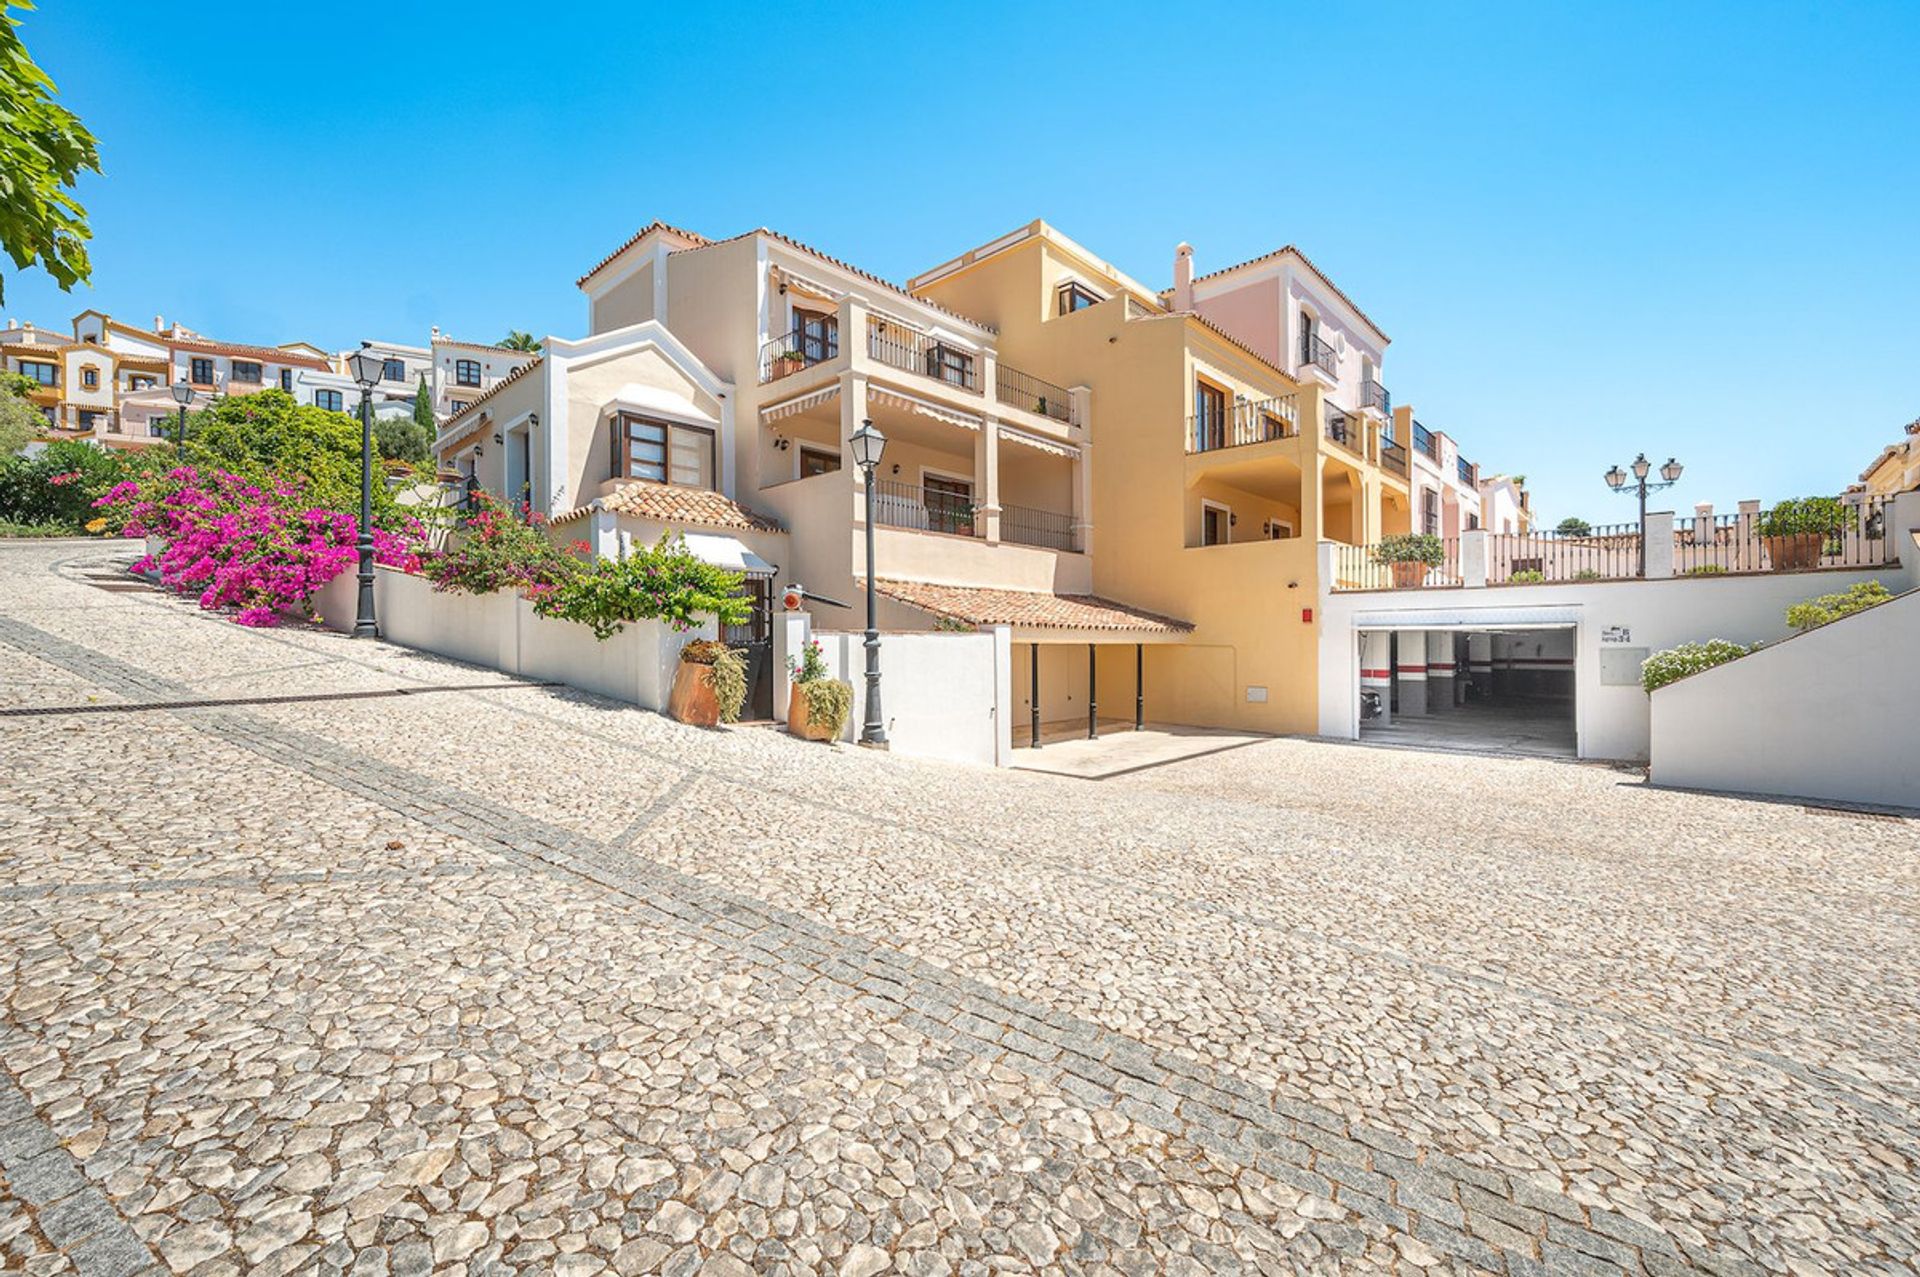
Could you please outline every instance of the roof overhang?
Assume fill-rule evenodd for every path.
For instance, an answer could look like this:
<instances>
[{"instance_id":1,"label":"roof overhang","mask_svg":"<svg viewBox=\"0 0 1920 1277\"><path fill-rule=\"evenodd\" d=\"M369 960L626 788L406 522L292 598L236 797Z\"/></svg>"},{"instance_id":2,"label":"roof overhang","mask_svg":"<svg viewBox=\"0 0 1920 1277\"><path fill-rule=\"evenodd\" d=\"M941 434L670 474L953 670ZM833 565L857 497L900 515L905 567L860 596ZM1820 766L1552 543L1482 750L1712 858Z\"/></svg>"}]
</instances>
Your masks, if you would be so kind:
<instances>
[{"instance_id":1,"label":"roof overhang","mask_svg":"<svg viewBox=\"0 0 1920 1277\"><path fill-rule=\"evenodd\" d=\"M1581 608L1575 605L1528 607L1426 607L1401 610L1372 610L1355 612L1351 624L1355 630L1410 630L1433 629L1478 630L1560 629L1577 626L1581 618Z\"/></svg>"}]
</instances>

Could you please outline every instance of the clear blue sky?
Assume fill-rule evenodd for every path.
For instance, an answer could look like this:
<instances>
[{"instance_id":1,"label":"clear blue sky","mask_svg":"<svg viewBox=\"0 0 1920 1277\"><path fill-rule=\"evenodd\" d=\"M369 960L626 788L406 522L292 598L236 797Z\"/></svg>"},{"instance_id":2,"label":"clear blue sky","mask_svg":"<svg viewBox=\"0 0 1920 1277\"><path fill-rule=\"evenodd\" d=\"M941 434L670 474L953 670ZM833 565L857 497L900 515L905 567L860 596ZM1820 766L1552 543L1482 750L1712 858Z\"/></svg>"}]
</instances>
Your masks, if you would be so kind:
<instances>
[{"instance_id":1,"label":"clear blue sky","mask_svg":"<svg viewBox=\"0 0 1920 1277\"><path fill-rule=\"evenodd\" d=\"M231 339L347 346L364 335L420 340L429 325L488 341L512 327L577 336L585 314L573 278L654 216L718 236L766 223L896 281L1039 215L1153 286L1169 283L1173 245L1191 240L1202 272L1297 242L1390 333L1389 389L1490 467L1528 473L1542 513L1611 521L1629 513L1598 475L1639 450L1688 465L1671 505L1838 491L1920 411L1920 5L1655 4L1099 6L1073 22L1030 6L402 5L379 11L221 3L181 6L49 0L22 27L29 45L100 139L105 173L81 189L93 221L94 286L63 296L41 275L7 270L8 314L55 325L90 304L143 324L156 312Z\"/></svg>"}]
</instances>

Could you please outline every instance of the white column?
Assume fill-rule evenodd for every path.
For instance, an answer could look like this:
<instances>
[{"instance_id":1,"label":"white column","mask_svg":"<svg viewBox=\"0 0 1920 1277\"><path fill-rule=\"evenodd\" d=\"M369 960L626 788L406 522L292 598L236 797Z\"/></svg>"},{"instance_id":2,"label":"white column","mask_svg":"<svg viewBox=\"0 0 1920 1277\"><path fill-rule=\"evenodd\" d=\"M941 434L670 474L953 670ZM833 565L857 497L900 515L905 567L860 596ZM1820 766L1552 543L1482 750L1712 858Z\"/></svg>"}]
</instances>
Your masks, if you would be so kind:
<instances>
[{"instance_id":1,"label":"white column","mask_svg":"<svg viewBox=\"0 0 1920 1277\"><path fill-rule=\"evenodd\" d=\"M622 557L617 525L617 518L596 500L592 505L589 520L589 535L587 539L593 555L596 559L616 559Z\"/></svg>"},{"instance_id":2,"label":"white column","mask_svg":"<svg viewBox=\"0 0 1920 1277\"><path fill-rule=\"evenodd\" d=\"M786 672L788 659L799 655L811 638L811 615L804 611L780 611L771 617L772 641L772 676L775 681L775 693L773 697L773 718L784 725L788 720L789 683Z\"/></svg>"},{"instance_id":3,"label":"white column","mask_svg":"<svg viewBox=\"0 0 1920 1277\"><path fill-rule=\"evenodd\" d=\"M1467 635L1468 673L1479 696L1483 698L1491 694L1492 688L1492 638L1491 634L1475 632Z\"/></svg>"},{"instance_id":4,"label":"white column","mask_svg":"<svg viewBox=\"0 0 1920 1277\"><path fill-rule=\"evenodd\" d=\"M1380 708L1377 716L1370 720L1363 717L1362 725L1371 722L1379 726L1386 726L1391 720L1391 684L1392 676L1390 634L1385 631L1362 631L1360 635L1360 686L1363 693L1372 692L1378 695Z\"/></svg>"},{"instance_id":5,"label":"white column","mask_svg":"<svg viewBox=\"0 0 1920 1277\"><path fill-rule=\"evenodd\" d=\"M1070 433L1076 437L1080 451L1072 464L1074 468L1072 479L1076 541L1082 553L1093 554L1092 491L1090 441L1091 406L1091 389L1082 385L1070 388Z\"/></svg>"},{"instance_id":6,"label":"white column","mask_svg":"<svg viewBox=\"0 0 1920 1277\"><path fill-rule=\"evenodd\" d=\"M1426 639L1428 707L1430 712L1441 712L1454 708L1455 662L1453 633L1446 631L1427 631Z\"/></svg>"},{"instance_id":7,"label":"white column","mask_svg":"<svg viewBox=\"0 0 1920 1277\"><path fill-rule=\"evenodd\" d=\"M853 517L856 526L864 526L864 495L863 478L857 467L853 466L851 440L868 415L867 394L868 381L864 373L851 370L840 375L841 454L849 468L854 470L851 490ZM864 574L864 560L855 574ZM848 339L843 329L841 336L843 343Z\"/></svg>"},{"instance_id":8,"label":"white column","mask_svg":"<svg viewBox=\"0 0 1920 1277\"><path fill-rule=\"evenodd\" d=\"M1645 516L1641 532L1645 549L1645 579L1665 579L1674 576L1674 534L1675 522L1673 512L1661 512L1649 511Z\"/></svg>"},{"instance_id":9,"label":"white column","mask_svg":"<svg viewBox=\"0 0 1920 1277\"><path fill-rule=\"evenodd\" d=\"M976 514L978 521L976 532L992 545L1001 541L1001 510L999 472L999 419L988 414L975 440Z\"/></svg>"},{"instance_id":10,"label":"white column","mask_svg":"<svg viewBox=\"0 0 1920 1277\"><path fill-rule=\"evenodd\" d=\"M1483 528L1464 532L1461 536L1461 569L1464 586L1468 588L1482 588L1486 586L1488 573L1488 533Z\"/></svg>"},{"instance_id":11,"label":"white column","mask_svg":"<svg viewBox=\"0 0 1920 1277\"><path fill-rule=\"evenodd\" d=\"M1424 716L1428 711L1428 698L1426 642L1424 631L1401 631L1397 634L1395 646L1394 677L1398 687L1399 712L1403 715Z\"/></svg>"}]
</instances>

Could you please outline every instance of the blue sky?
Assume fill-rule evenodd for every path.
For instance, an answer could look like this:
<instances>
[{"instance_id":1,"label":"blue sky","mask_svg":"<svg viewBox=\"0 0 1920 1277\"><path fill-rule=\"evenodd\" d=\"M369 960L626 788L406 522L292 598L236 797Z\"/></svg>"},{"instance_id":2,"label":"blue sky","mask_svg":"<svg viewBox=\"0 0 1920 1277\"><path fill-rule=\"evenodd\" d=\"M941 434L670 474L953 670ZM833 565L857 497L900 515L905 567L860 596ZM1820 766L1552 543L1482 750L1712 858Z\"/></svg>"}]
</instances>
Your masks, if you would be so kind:
<instances>
[{"instance_id":1,"label":"blue sky","mask_svg":"<svg viewBox=\"0 0 1920 1277\"><path fill-rule=\"evenodd\" d=\"M1151 285L1168 284L1174 244L1192 241L1201 272L1297 242L1389 332L1388 387L1488 467L1528 473L1542 513L1611 521L1629 513L1598 476L1638 450L1687 463L1671 506L1838 491L1920 411L1920 100L1920 4L1768 4L1098 6L1071 18L1028 5L702 8L696 5L392 5L379 14L214 2L157 13L149 4L47 0L22 26L30 47L101 140L105 174L82 185L94 228L94 285L63 296L43 275L7 270L8 315L58 325L89 304L140 324L159 313L229 339L347 346L364 335L417 340L430 325L491 341L510 327L577 336L585 322L576 276L654 216L718 236L765 223L897 280L1039 215Z\"/></svg>"}]
</instances>

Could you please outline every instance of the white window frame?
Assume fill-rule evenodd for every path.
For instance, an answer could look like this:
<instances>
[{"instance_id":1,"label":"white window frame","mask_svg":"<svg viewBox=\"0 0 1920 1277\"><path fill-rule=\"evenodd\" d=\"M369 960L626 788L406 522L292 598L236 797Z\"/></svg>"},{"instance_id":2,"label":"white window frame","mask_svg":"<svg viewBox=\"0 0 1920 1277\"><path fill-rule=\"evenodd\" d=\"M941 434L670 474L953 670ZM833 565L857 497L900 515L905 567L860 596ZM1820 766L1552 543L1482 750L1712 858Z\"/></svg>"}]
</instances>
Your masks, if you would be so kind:
<instances>
[{"instance_id":1,"label":"white window frame","mask_svg":"<svg viewBox=\"0 0 1920 1277\"><path fill-rule=\"evenodd\" d=\"M1228 545L1233 543L1232 530L1235 522L1231 505L1208 498L1201 498L1202 518L1200 530L1200 548L1208 548L1214 545ZM1225 537L1223 541L1208 543L1206 539L1206 512L1210 509L1218 511L1227 516L1224 527Z\"/></svg>"}]
</instances>

